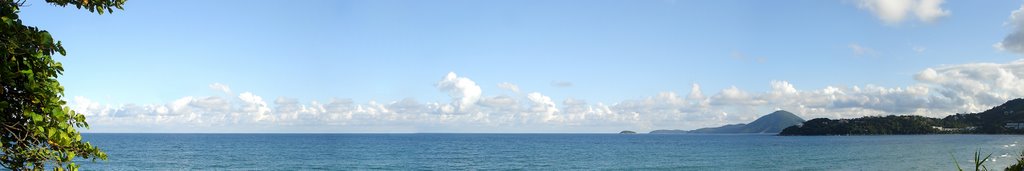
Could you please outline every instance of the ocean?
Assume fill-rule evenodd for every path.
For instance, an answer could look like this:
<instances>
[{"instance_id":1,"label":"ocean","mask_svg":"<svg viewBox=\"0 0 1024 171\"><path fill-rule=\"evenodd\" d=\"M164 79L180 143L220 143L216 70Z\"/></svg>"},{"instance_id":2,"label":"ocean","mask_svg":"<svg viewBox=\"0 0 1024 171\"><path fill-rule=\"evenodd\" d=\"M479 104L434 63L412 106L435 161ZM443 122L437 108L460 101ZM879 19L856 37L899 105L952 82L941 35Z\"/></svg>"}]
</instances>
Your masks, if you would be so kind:
<instances>
[{"instance_id":1,"label":"ocean","mask_svg":"<svg viewBox=\"0 0 1024 171\"><path fill-rule=\"evenodd\" d=\"M669 134L112 134L90 133L82 136L108 153L110 160L93 162L86 160L78 160L82 170L501 170L514 169L537 170L955 170L953 155L964 169L972 169L973 152L993 153L993 159L987 162L989 168L1000 169L1013 163L1024 148L1024 136L1016 135L900 135L878 136L778 136L762 134L719 135Z\"/></svg>"}]
</instances>

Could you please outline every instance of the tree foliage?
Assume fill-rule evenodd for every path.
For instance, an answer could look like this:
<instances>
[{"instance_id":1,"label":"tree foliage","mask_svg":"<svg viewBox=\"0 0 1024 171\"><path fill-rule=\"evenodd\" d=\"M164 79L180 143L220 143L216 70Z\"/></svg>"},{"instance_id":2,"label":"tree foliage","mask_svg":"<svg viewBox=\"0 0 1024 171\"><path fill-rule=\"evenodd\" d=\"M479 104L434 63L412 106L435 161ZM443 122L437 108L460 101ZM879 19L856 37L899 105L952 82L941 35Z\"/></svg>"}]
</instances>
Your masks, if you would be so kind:
<instances>
[{"instance_id":1,"label":"tree foliage","mask_svg":"<svg viewBox=\"0 0 1024 171\"><path fill-rule=\"evenodd\" d=\"M50 57L55 54L66 55L66 52L60 41L55 41L47 31L34 27L24 25L18 15L20 9L26 2L11 0L0 0L0 55L0 108L0 161L0 165L13 170L41 170L49 167L55 170L78 170L72 159L78 157L89 159L106 159L106 154L96 147L87 142L83 142L80 134L75 128L89 128L85 116L69 109L62 98L64 90L56 78L64 72L61 64ZM63 7L70 5L100 14L113 12L113 9L121 9L125 0L47 0L48 3Z\"/></svg>"},{"instance_id":2,"label":"tree foliage","mask_svg":"<svg viewBox=\"0 0 1024 171\"><path fill-rule=\"evenodd\" d=\"M835 120L824 118L813 119L805 122L801 125L788 127L782 131L779 135L867 135L890 134L920 134L943 133L970 133L993 134L1024 134L1024 129L1006 128L1006 123L1024 123L1024 99L1014 99L993 108L980 113L950 115L942 119L919 116L898 116L892 115L883 117L879 116L868 116L860 118ZM932 127L952 128L952 130L940 130Z\"/></svg>"},{"instance_id":3,"label":"tree foliage","mask_svg":"<svg viewBox=\"0 0 1024 171\"><path fill-rule=\"evenodd\" d=\"M932 126L949 127L957 124L939 119L920 116L899 116L891 115L882 117L878 116L870 116L853 119L845 119L833 120L825 118L818 118L807 121L801 126L792 126L785 129L779 134L783 135L868 135L891 134L919 134L940 133L939 130L932 128Z\"/></svg>"},{"instance_id":4,"label":"tree foliage","mask_svg":"<svg viewBox=\"0 0 1024 171\"><path fill-rule=\"evenodd\" d=\"M1005 128L1006 123L1024 123L1024 99L1015 99L980 113L962 114L951 115L944 118L944 120L958 121L978 127L977 132L981 133L998 134L1024 134L1024 130Z\"/></svg>"}]
</instances>

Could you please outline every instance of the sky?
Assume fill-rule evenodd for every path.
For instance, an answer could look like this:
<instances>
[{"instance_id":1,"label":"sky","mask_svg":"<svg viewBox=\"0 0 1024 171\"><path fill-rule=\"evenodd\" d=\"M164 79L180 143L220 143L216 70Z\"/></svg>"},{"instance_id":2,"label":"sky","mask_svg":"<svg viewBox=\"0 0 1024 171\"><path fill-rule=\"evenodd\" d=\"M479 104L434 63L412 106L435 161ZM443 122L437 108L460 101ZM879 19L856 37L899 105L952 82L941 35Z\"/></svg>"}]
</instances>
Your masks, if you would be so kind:
<instances>
[{"instance_id":1,"label":"sky","mask_svg":"<svg viewBox=\"0 0 1024 171\"><path fill-rule=\"evenodd\" d=\"M24 23L50 31L68 50L67 56L54 56L67 70L60 80L70 107L86 115L92 128L83 132L305 132L328 133L512 132L531 133L605 133L625 130L690 129L748 122L776 110L787 110L805 118L844 118L896 114L908 114L940 117L957 113L979 112L1024 94L1024 1L864 0L821 1L815 0L771 1L574 0L477 1L461 0L416 1L396 0L297 1L282 4L277 1L224 1L128 1L122 11L100 15L33 1L19 13Z\"/></svg>"}]
</instances>

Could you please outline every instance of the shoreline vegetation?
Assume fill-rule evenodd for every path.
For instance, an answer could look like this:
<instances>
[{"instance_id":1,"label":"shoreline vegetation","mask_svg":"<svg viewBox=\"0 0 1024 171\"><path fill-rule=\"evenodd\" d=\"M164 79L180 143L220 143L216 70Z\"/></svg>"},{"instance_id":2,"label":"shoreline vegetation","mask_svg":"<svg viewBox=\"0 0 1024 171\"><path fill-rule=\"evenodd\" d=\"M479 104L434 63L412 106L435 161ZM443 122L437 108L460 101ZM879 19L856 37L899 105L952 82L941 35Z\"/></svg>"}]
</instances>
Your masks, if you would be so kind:
<instances>
[{"instance_id":1,"label":"shoreline vegetation","mask_svg":"<svg viewBox=\"0 0 1024 171\"><path fill-rule=\"evenodd\" d=\"M788 127L782 130L779 134L784 136L803 135L902 135L925 134L1024 134L1024 99L1018 98L980 113L958 114L950 115L940 119L922 116L910 115L869 116L851 119L838 119L818 118L809 120L801 124Z\"/></svg>"},{"instance_id":2,"label":"shoreline vegetation","mask_svg":"<svg viewBox=\"0 0 1024 171\"><path fill-rule=\"evenodd\" d=\"M985 162L989 161L992 156L991 153L983 157L981 151L979 150L974 152L972 163L974 165L975 171L986 171L990 170L985 164ZM1013 164L1003 169L1006 171L1024 171L1024 150L1017 156L1016 163ZM954 164L958 171L964 171L959 162L955 156L951 154Z\"/></svg>"},{"instance_id":3,"label":"shoreline vegetation","mask_svg":"<svg viewBox=\"0 0 1024 171\"><path fill-rule=\"evenodd\" d=\"M805 121L797 116L784 110L775 111L747 124L732 124L716 127L691 130L665 129L651 131L650 134L685 134L700 133L723 134L748 133L775 133L782 136L809 136L832 135L913 135L936 134L1024 134L1024 98L1017 98L1006 102L1000 105L979 113L960 113L947 116L943 118L935 118L917 115L866 116L861 118L839 119L817 118Z\"/></svg>"}]
</instances>

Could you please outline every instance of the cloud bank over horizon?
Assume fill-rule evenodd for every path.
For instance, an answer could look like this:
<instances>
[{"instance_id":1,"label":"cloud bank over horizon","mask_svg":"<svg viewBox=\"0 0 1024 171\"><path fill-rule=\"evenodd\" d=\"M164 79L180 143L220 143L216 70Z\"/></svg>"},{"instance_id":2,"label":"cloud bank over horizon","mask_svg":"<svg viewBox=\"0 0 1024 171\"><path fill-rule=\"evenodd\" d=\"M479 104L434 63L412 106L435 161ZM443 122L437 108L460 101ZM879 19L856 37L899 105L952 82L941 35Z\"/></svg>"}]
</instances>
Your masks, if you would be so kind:
<instances>
[{"instance_id":1,"label":"cloud bank over horizon","mask_svg":"<svg viewBox=\"0 0 1024 171\"><path fill-rule=\"evenodd\" d=\"M643 131L658 129L691 129L728 124L749 122L776 109L788 110L806 118L850 118L875 115L908 114L938 117L958 113L979 112L1011 99L1024 97L1024 68L1024 59L1006 63L973 63L927 68L914 75L915 84L898 87L886 87L874 85L850 86L828 86L818 89L801 89L785 80L769 81L769 91L753 92L732 86L707 95L698 83L691 84L688 94L666 91L638 99L627 99L616 102L590 102L585 99L554 99L542 93L523 89L508 81L491 86L481 86L471 79L452 72L445 74L434 85L439 93L447 93L451 101L421 102L412 97L384 102L373 101L357 102L343 98L335 98L325 101L310 100L306 101L288 97L265 98L250 92L233 93L228 85L213 82L208 88L225 94L221 96L186 96L165 104L105 104L86 97L77 96L69 99L69 106L87 116L93 128L89 132L382 132L612 132L625 129Z\"/></svg>"},{"instance_id":2,"label":"cloud bank over horizon","mask_svg":"<svg viewBox=\"0 0 1024 171\"><path fill-rule=\"evenodd\" d=\"M516 5L471 4L475 10L438 3L422 3L433 8L399 8L387 3L366 2L386 8L335 15L288 13L285 18L322 17L336 22L295 23L303 28L345 28L289 32L297 34L260 41L242 41L235 50L202 51L206 47L236 43L211 41L168 44L176 50L121 55L125 58L156 54L167 55L166 61L138 62L102 54L82 55L99 58L81 63L83 74L69 73L62 82L80 88L67 97L68 106L88 116L92 129L85 132L567 132L613 133L623 130L644 132L656 129L692 129L750 122L775 110L787 110L805 118L851 118L892 114L943 117L951 114L980 112L1024 94L1024 60L1017 57L1024 52L1024 5L1001 2L979 8L938 0L854 0L839 2L817 2L773 8L736 8L733 3L681 5L641 2L595 2L596 8L578 8L576 3L552 2L550 11ZM101 100L111 96L131 100L148 100L190 86L206 86L213 94L175 94L173 100L141 103L112 103ZM269 42L310 42L331 50L327 53L300 43L290 48L315 51L295 51L253 47L280 47ZM134 62L125 70L146 72L109 72L107 61ZM142 81L106 82L94 80L98 77L135 78ZM205 35L174 30L152 36ZM895 81L882 75L893 74L910 75ZM268 27L260 33L295 29ZM996 7L1009 12L978 13ZM850 58L812 58L808 56L854 56ZM247 25L215 23L229 29ZM586 93L600 95L581 98L566 97ZM265 35L237 34L240 38L261 37ZM768 89L750 89L751 81ZM179 37L153 37L145 40L165 40ZM1014 58L1018 60L998 63L964 61L1006 61ZM226 34L212 34L198 37L218 37ZM1004 25L989 28L979 24ZM150 75L170 76L154 79ZM194 16L199 21L208 16Z\"/></svg>"}]
</instances>

